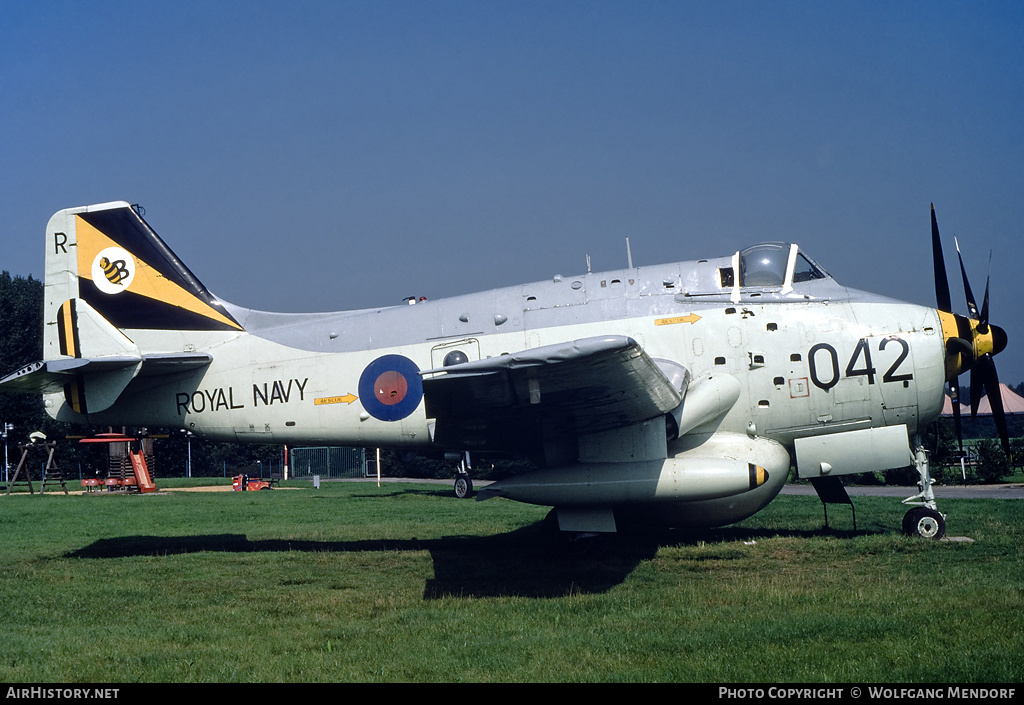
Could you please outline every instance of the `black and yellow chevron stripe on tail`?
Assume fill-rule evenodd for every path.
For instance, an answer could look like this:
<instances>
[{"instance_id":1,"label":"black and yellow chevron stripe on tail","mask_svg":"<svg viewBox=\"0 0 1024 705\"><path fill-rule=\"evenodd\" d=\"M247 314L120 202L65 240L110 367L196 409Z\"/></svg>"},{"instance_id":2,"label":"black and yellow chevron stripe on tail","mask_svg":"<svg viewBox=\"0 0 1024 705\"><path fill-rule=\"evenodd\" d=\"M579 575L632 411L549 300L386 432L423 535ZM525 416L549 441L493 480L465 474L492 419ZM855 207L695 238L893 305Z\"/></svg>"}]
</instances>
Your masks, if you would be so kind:
<instances>
[{"instance_id":1,"label":"black and yellow chevron stripe on tail","mask_svg":"<svg viewBox=\"0 0 1024 705\"><path fill-rule=\"evenodd\" d=\"M71 406L74 411L83 414L88 413L86 405L86 400L84 386L84 381L82 375L76 375L74 380L64 385L64 394L66 402Z\"/></svg>"},{"instance_id":2,"label":"black and yellow chevron stripe on tail","mask_svg":"<svg viewBox=\"0 0 1024 705\"><path fill-rule=\"evenodd\" d=\"M81 349L78 331L77 314L75 299L64 302L60 307L57 318L59 349L61 355L79 358L81 357Z\"/></svg>"},{"instance_id":3,"label":"black and yellow chevron stripe on tail","mask_svg":"<svg viewBox=\"0 0 1024 705\"><path fill-rule=\"evenodd\" d=\"M61 355L77 358L81 358L82 354L79 334L77 304L74 298L63 303L59 309L57 319L59 351ZM71 382L64 384L64 395L66 401L76 413L87 414L87 409L83 376L78 373Z\"/></svg>"},{"instance_id":4,"label":"black and yellow chevron stripe on tail","mask_svg":"<svg viewBox=\"0 0 1024 705\"><path fill-rule=\"evenodd\" d=\"M242 331L241 327L222 305L198 280L139 215L130 207L125 206L110 209L81 213L76 216L77 250L80 296L111 324L120 329L204 330ZM115 246L126 250L134 261L125 263L125 267L134 267L133 277L128 287L116 294L104 293L93 280L93 265L104 249Z\"/></svg>"}]
</instances>

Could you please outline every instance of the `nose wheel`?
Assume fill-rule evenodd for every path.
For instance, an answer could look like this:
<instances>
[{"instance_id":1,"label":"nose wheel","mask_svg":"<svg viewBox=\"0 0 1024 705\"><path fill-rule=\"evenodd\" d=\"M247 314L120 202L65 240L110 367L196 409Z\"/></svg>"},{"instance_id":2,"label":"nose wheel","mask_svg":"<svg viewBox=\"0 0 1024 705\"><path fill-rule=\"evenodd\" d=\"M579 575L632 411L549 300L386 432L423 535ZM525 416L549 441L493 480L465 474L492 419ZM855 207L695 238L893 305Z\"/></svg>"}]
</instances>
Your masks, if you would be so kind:
<instances>
[{"instance_id":1,"label":"nose wheel","mask_svg":"<svg viewBox=\"0 0 1024 705\"><path fill-rule=\"evenodd\" d=\"M906 504L917 505L905 513L902 524L903 533L908 536L939 540L945 535L945 516L938 511L932 488L934 481L930 475L929 463L926 450L918 437L915 441L916 448L915 457L915 466L919 473L918 494L902 501Z\"/></svg>"},{"instance_id":2,"label":"nose wheel","mask_svg":"<svg viewBox=\"0 0 1024 705\"><path fill-rule=\"evenodd\" d=\"M906 513L903 520L903 533L908 536L935 539L941 539L945 534L945 519L938 511L925 507L915 507Z\"/></svg>"}]
</instances>

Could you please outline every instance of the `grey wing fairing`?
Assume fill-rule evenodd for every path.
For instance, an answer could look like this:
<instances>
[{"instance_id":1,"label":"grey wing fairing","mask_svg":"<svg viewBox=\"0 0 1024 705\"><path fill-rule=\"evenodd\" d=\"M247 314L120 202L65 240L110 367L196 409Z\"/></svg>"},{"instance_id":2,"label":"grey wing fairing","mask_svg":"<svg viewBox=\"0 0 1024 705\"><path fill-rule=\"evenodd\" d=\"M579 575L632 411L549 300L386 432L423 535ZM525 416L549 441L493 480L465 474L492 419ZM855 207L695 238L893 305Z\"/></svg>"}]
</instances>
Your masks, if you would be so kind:
<instances>
[{"instance_id":1,"label":"grey wing fairing","mask_svg":"<svg viewBox=\"0 0 1024 705\"><path fill-rule=\"evenodd\" d=\"M667 413L681 404L689 374L680 366L652 359L634 339L624 336L602 336L566 342L424 372L423 386L427 418L435 420L434 442L443 447L488 450L505 450L521 446L525 437L537 442L555 438L578 436L636 424Z\"/></svg>"}]
</instances>

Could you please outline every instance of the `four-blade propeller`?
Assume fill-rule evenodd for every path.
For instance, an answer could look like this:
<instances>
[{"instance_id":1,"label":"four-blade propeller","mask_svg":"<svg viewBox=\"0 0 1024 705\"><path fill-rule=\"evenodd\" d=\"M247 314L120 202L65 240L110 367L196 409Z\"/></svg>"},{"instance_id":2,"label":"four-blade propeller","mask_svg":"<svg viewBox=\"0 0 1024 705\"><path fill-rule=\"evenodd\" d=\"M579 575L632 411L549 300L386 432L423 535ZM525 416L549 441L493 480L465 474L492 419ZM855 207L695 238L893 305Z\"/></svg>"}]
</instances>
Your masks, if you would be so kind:
<instances>
[{"instance_id":1,"label":"four-blade propeller","mask_svg":"<svg viewBox=\"0 0 1024 705\"><path fill-rule=\"evenodd\" d=\"M972 417L976 416L982 395L987 394L1004 451L1010 455L1009 437L998 378L993 358L1007 346L1006 331L989 323L989 281L987 277L982 306L979 310L968 280L958 242L957 251L967 303L969 318L953 313L949 288L934 207L932 203L931 219L933 258L937 309L940 313L946 348L946 377L952 392L953 411L958 441L962 452L962 436L959 400L959 374L971 370L970 394Z\"/></svg>"}]
</instances>

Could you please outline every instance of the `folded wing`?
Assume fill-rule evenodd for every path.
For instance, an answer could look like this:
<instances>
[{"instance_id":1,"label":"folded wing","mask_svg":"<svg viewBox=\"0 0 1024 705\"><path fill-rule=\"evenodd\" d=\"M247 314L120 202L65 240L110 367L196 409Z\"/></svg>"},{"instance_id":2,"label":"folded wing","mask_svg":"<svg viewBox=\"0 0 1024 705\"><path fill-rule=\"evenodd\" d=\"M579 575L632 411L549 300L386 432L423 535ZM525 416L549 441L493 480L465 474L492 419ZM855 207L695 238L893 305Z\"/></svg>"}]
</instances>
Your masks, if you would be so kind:
<instances>
[{"instance_id":1,"label":"folded wing","mask_svg":"<svg viewBox=\"0 0 1024 705\"><path fill-rule=\"evenodd\" d=\"M424 372L423 386L427 417L435 420L434 439L440 446L488 450L521 449L525 438L539 443L549 439L584 435L637 424L664 414L680 406L689 376L684 368L670 362L653 360L634 339L624 336L602 336L566 342Z\"/></svg>"}]
</instances>

